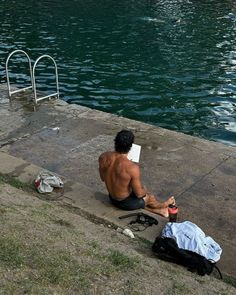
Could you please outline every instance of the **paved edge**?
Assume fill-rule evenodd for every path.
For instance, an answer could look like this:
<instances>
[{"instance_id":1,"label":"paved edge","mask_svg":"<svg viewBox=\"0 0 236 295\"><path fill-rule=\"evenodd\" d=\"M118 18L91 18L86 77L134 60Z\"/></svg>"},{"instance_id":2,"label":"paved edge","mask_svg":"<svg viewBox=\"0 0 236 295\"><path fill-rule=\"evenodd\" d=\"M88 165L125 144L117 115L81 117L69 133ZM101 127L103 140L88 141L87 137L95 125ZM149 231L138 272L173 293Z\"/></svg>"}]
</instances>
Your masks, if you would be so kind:
<instances>
[{"instance_id":1,"label":"paved edge","mask_svg":"<svg viewBox=\"0 0 236 295\"><path fill-rule=\"evenodd\" d=\"M88 218L115 228L126 228L129 219L121 220L118 218L134 211L123 211L111 205L107 196L103 194L96 196L96 192L90 188L78 182L71 181L60 175L58 175L64 183L64 189L59 189L51 194L38 194L39 198L45 198L49 201L57 201L62 205L68 207L76 212L79 210L80 213ZM33 182L38 174L38 173L46 169L30 163L20 158L15 157L0 151L0 160L1 164L0 169L0 173L17 179L24 183L31 184L34 189ZM134 212L144 212L158 220L158 229L160 230L166 222L166 219L141 209ZM153 242L153 240L147 238L147 236L142 232L138 232L134 234ZM154 239L157 235L157 228L154 227L155 233L151 235Z\"/></svg>"}]
</instances>

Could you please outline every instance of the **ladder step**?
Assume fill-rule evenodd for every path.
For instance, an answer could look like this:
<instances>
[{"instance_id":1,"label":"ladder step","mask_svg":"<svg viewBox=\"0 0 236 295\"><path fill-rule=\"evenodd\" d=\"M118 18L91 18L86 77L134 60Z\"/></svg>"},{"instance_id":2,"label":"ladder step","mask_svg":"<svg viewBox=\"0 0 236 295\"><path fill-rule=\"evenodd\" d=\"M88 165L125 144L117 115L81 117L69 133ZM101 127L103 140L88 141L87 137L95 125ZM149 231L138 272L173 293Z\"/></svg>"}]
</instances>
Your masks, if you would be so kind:
<instances>
[{"instance_id":1,"label":"ladder step","mask_svg":"<svg viewBox=\"0 0 236 295\"><path fill-rule=\"evenodd\" d=\"M19 92L24 91L28 89L32 89L32 86L30 86L28 87L22 88L17 90L11 91L11 94L14 94Z\"/></svg>"},{"instance_id":2,"label":"ladder step","mask_svg":"<svg viewBox=\"0 0 236 295\"><path fill-rule=\"evenodd\" d=\"M37 101L41 101L41 100L55 96L59 95L58 94L57 92L46 96L45 96L37 98Z\"/></svg>"}]
</instances>

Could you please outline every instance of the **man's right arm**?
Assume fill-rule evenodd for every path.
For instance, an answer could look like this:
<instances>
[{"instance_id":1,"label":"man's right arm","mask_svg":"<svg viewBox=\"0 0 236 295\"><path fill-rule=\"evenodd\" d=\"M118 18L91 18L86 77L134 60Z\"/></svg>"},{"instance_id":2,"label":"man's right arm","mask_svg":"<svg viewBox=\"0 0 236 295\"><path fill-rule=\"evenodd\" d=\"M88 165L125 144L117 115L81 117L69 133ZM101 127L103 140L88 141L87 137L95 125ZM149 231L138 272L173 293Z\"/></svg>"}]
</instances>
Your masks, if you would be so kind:
<instances>
[{"instance_id":1,"label":"man's right arm","mask_svg":"<svg viewBox=\"0 0 236 295\"><path fill-rule=\"evenodd\" d=\"M141 179L141 175L139 166L135 164L132 164L132 166L130 170L131 182L130 181L131 187L132 189L135 194L138 198L141 198L145 196L147 192L145 188L142 186Z\"/></svg>"}]
</instances>

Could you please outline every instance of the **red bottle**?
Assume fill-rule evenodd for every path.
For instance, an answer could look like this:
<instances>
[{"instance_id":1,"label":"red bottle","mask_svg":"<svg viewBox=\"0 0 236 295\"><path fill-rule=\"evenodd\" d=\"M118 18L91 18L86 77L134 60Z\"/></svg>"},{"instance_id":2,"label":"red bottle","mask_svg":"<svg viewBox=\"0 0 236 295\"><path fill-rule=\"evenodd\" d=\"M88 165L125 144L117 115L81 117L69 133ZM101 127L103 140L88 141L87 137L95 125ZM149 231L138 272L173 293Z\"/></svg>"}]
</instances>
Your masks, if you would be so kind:
<instances>
[{"instance_id":1,"label":"red bottle","mask_svg":"<svg viewBox=\"0 0 236 295\"><path fill-rule=\"evenodd\" d=\"M177 221L178 207L174 205L169 205L168 208L169 218L169 222L175 222Z\"/></svg>"}]
</instances>

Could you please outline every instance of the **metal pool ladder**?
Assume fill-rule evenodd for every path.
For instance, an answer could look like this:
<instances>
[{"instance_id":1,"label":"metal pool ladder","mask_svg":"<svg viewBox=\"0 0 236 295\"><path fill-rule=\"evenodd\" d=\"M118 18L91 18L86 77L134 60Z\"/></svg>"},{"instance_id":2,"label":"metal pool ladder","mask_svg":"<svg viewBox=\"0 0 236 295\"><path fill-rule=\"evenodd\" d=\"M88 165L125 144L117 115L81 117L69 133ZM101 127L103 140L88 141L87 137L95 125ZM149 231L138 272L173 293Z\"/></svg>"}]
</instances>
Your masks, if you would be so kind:
<instances>
[{"instance_id":1,"label":"metal pool ladder","mask_svg":"<svg viewBox=\"0 0 236 295\"><path fill-rule=\"evenodd\" d=\"M12 95L13 94L18 93L24 91L31 88L34 93L34 100L35 104L44 99L50 98L56 96L59 100L59 91L58 74L57 65L54 59L49 55L43 55L41 56L36 60L32 70L32 64L29 56L25 51L21 50L16 50L9 54L9 55L6 61L6 74L7 80L8 94L10 99ZM8 65L10 58L16 53L23 53L27 58L29 64L30 78L31 84L30 86L11 91L9 75ZM37 92L36 82L35 75L35 70L40 60L45 59L45 58L49 59L53 62L55 70L56 88L56 92L53 93L45 96L38 97Z\"/></svg>"},{"instance_id":2,"label":"metal pool ladder","mask_svg":"<svg viewBox=\"0 0 236 295\"><path fill-rule=\"evenodd\" d=\"M33 84L32 67L31 62L29 56L25 51L21 50L16 50L9 54L9 55L6 61L6 78L7 78L8 94L10 99L12 94L24 91L28 89L33 89ZM29 65L30 74L31 86L26 87L12 91L11 92L10 83L8 67L8 65L10 58L16 53L23 53L27 58Z\"/></svg>"},{"instance_id":3,"label":"metal pool ladder","mask_svg":"<svg viewBox=\"0 0 236 295\"><path fill-rule=\"evenodd\" d=\"M47 98L49 98L49 99L54 96L57 96L58 100L59 98L59 92L58 77L58 73L57 66L55 61L51 56L47 55L41 55L35 62L33 68L33 87L35 103L37 104L37 102ZM35 70L38 63L41 59L45 59L45 58L49 59L53 62L55 69L56 87L56 92L45 96L37 97L36 81L35 78Z\"/></svg>"}]
</instances>

